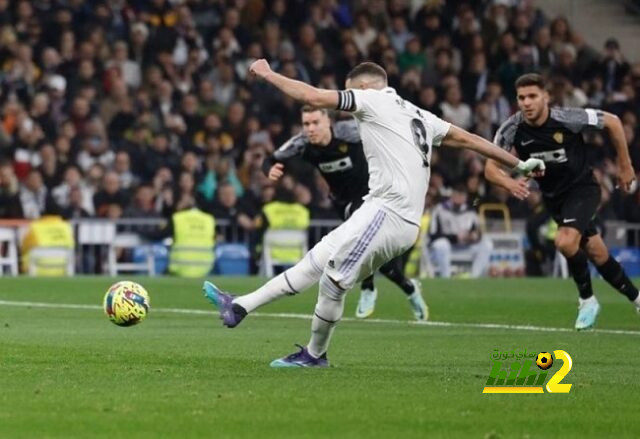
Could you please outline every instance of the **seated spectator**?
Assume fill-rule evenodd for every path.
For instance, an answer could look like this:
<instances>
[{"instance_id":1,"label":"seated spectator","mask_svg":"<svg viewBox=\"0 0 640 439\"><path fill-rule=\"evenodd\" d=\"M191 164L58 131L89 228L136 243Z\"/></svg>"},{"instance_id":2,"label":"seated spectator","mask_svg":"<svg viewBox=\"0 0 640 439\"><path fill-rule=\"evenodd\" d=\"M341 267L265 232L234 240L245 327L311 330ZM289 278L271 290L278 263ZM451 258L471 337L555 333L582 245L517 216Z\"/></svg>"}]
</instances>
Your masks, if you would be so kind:
<instances>
[{"instance_id":1,"label":"seated spectator","mask_svg":"<svg viewBox=\"0 0 640 439\"><path fill-rule=\"evenodd\" d=\"M68 201L68 206L61 208L61 213L62 217L68 220L72 219L89 218L92 216L90 212L83 207L85 202L83 189L79 186L71 186L69 190Z\"/></svg>"},{"instance_id":2,"label":"seated spectator","mask_svg":"<svg viewBox=\"0 0 640 439\"><path fill-rule=\"evenodd\" d=\"M179 158L170 148L169 137L167 133L161 132L155 134L150 148L144 153L144 172L146 178L151 178L158 169L165 167L174 172L178 170L179 162Z\"/></svg>"},{"instance_id":3,"label":"seated spectator","mask_svg":"<svg viewBox=\"0 0 640 439\"><path fill-rule=\"evenodd\" d=\"M155 207L157 211L161 213L163 217L169 217L174 211L174 198L173 175L168 167L162 167L157 170L153 178L152 183L155 195Z\"/></svg>"},{"instance_id":4,"label":"seated spectator","mask_svg":"<svg viewBox=\"0 0 640 439\"><path fill-rule=\"evenodd\" d=\"M137 185L140 179L132 172L131 167L131 162L129 154L125 151L118 151L115 156L114 167L114 171L118 176L121 189L129 189Z\"/></svg>"},{"instance_id":5,"label":"seated spectator","mask_svg":"<svg viewBox=\"0 0 640 439\"><path fill-rule=\"evenodd\" d=\"M472 261L471 270L471 276L475 278L485 275L489 266L489 260L492 247L491 241L482 237L479 228L479 221L477 213L467 204L467 193L464 185L458 185L454 188L449 200L440 203L434 208L430 224L430 249L435 268L441 277L446 278L451 277L451 265L452 253L461 252L470 252Z\"/></svg>"},{"instance_id":6,"label":"seated spectator","mask_svg":"<svg viewBox=\"0 0 640 439\"><path fill-rule=\"evenodd\" d=\"M139 64L129 59L129 49L128 44L124 41L118 41L114 44L113 53L113 57L110 63L105 67L109 68L116 69L129 87L135 88L139 86L141 81L141 73Z\"/></svg>"},{"instance_id":7,"label":"seated spectator","mask_svg":"<svg viewBox=\"0 0 640 439\"><path fill-rule=\"evenodd\" d=\"M177 191L174 196L174 199L176 203L176 210L181 210L178 206L184 205L187 200L194 200L196 207L202 210L209 210L209 204L200 194L195 192L195 180L194 175L188 172L181 172L178 179Z\"/></svg>"},{"instance_id":8,"label":"seated spectator","mask_svg":"<svg viewBox=\"0 0 640 439\"><path fill-rule=\"evenodd\" d=\"M110 171L104 174L101 188L93 197L96 215L100 217L107 217L107 213L111 210L113 218L113 213L116 209L112 205L118 206L122 211L128 203L128 195L120 186L118 174L112 171Z\"/></svg>"},{"instance_id":9,"label":"seated spectator","mask_svg":"<svg viewBox=\"0 0 640 439\"><path fill-rule=\"evenodd\" d=\"M71 203L71 192L74 187L80 192L81 197L80 204L83 210L91 214L94 212L93 201L93 193L82 178L79 168L75 166L69 166L65 171L63 181L62 183L52 189L52 196L55 202L63 209L67 208Z\"/></svg>"},{"instance_id":10,"label":"seated spectator","mask_svg":"<svg viewBox=\"0 0 640 439\"><path fill-rule=\"evenodd\" d=\"M11 165L10 162L4 161L0 163L0 218L20 218L23 216L22 211L22 207L20 197L20 185Z\"/></svg>"},{"instance_id":11,"label":"seated spectator","mask_svg":"<svg viewBox=\"0 0 640 439\"><path fill-rule=\"evenodd\" d=\"M63 168L59 163L56 156L56 152L53 146L49 143L45 143L40 147L40 151L39 155L41 163L38 168L43 178L44 183L47 188L52 188L58 185L62 182L63 172Z\"/></svg>"},{"instance_id":12,"label":"seated spectator","mask_svg":"<svg viewBox=\"0 0 640 439\"><path fill-rule=\"evenodd\" d=\"M24 182L21 186L19 194L21 208L24 218L31 219L35 219L40 218L45 208L48 195L48 191L43 181L40 171L32 169L28 174Z\"/></svg>"},{"instance_id":13,"label":"seated spectator","mask_svg":"<svg viewBox=\"0 0 640 439\"><path fill-rule=\"evenodd\" d=\"M57 128L54 122L50 116L50 101L48 95L45 93L39 93L35 95L31 104L30 113L31 117L42 129L46 139L50 141L55 138Z\"/></svg>"},{"instance_id":14,"label":"seated spectator","mask_svg":"<svg viewBox=\"0 0 640 439\"><path fill-rule=\"evenodd\" d=\"M228 220L238 225L242 229L248 232L255 229L255 219L256 213L253 207L248 205L243 198L238 198L234 188L229 182L224 182L218 185L217 194L217 200L213 207L211 212L216 219ZM224 240L234 241L228 233Z\"/></svg>"},{"instance_id":15,"label":"seated spectator","mask_svg":"<svg viewBox=\"0 0 640 439\"><path fill-rule=\"evenodd\" d=\"M149 185L143 184L136 189L132 202L125 210L123 214L124 217L135 218L160 218L162 217L156 208L154 201L155 196L153 187Z\"/></svg>"},{"instance_id":16,"label":"seated spectator","mask_svg":"<svg viewBox=\"0 0 640 439\"><path fill-rule=\"evenodd\" d=\"M81 146L82 150L79 152L77 161L81 169L85 172L94 164L99 164L106 167L110 167L115 159L115 154L109 147L109 143L104 126L100 120L97 118L86 124L84 131L86 132L81 141Z\"/></svg>"},{"instance_id":17,"label":"seated spectator","mask_svg":"<svg viewBox=\"0 0 640 439\"><path fill-rule=\"evenodd\" d=\"M440 108L442 112L442 117L449 122L462 128L467 130L471 128L473 121L471 108L466 103L462 102L462 94L459 86L451 86L446 89L445 96L445 101L440 104Z\"/></svg>"}]
</instances>

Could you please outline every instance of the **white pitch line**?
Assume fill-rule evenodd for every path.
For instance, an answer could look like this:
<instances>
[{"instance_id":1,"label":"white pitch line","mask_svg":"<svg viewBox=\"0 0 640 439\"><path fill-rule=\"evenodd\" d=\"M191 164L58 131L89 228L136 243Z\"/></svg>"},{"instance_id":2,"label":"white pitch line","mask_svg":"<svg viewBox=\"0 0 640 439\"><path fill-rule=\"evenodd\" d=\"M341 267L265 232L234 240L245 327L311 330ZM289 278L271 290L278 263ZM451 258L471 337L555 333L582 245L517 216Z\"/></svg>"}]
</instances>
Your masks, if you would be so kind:
<instances>
[{"instance_id":1,"label":"white pitch line","mask_svg":"<svg viewBox=\"0 0 640 439\"><path fill-rule=\"evenodd\" d=\"M397 324L420 326L429 326L486 329L492 329L515 330L539 332L560 332L571 333L576 331L570 328L547 327L528 325L515 325L492 323L475 323L453 322L431 321L423 322L388 319L360 319L345 317L341 321L362 323ZM39 302L15 301L10 301L0 300L0 306L31 307L37 308L66 309L100 310L103 308L98 305L76 304L66 304ZM216 315L216 311L210 311L195 309L167 308L153 308L154 313L159 312L181 314L204 315ZM312 316L310 315L295 313L251 313L251 317L261 317L295 319L310 320ZM640 336L640 331L608 329L596 329L590 332L605 334L626 335Z\"/></svg>"}]
</instances>

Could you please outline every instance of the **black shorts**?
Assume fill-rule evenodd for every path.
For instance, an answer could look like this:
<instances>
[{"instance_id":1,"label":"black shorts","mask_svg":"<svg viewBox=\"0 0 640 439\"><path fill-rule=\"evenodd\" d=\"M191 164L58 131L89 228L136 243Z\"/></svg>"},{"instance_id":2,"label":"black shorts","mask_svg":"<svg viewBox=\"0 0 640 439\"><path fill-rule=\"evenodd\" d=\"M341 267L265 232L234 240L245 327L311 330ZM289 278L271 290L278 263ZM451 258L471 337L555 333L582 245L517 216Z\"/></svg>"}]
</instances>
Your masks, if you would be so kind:
<instances>
[{"instance_id":1,"label":"black shorts","mask_svg":"<svg viewBox=\"0 0 640 439\"><path fill-rule=\"evenodd\" d=\"M583 237L588 237L596 235L598 231L595 220L596 213L600 202L601 192L600 186L596 183L591 184L581 184L573 186L567 191L558 197L548 198L544 197L544 202L547 209L559 227L571 227L577 229Z\"/></svg>"}]
</instances>

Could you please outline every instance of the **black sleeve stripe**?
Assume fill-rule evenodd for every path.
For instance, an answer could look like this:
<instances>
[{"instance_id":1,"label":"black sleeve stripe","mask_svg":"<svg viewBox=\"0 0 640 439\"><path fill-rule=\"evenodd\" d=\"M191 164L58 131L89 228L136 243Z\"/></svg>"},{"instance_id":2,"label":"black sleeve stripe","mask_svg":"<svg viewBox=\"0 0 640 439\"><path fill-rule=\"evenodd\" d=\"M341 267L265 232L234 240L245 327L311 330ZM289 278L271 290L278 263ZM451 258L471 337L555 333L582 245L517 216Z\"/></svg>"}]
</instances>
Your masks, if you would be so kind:
<instances>
[{"instance_id":1,"label":"black sleeve stripe","mask_svg":"<svg viewBox=\"0 0 640 439\"><path fill-rule=\"evenodd\" d=\"M352 90L346 90L344 91L338 91L338 104L337 109L344 111L356 111L355 102L355 98L354 94Z\"/></svg>"}]
</instances>

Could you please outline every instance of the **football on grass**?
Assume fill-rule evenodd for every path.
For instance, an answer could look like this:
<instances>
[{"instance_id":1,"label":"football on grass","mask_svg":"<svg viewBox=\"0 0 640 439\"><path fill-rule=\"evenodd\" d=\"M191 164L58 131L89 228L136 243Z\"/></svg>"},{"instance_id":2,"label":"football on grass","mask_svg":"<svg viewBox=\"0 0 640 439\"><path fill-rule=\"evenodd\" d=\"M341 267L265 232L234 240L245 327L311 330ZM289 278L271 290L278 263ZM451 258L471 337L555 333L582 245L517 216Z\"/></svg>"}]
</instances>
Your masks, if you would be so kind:
<instances>
[{"instance_id":1,"label":"football on grass","mask_svg":"<svg viewBox=\"0 0 640 439\"><path fill-rule=\"evenodd\" d=\"M103 304L105 312L111 321L118 326L131 326L140 323L146 316L150 307L150 300L149 295L145 288L137 283L129 281L120 281L110 287L105 295Z\"/></svg>"}]
</instances>

